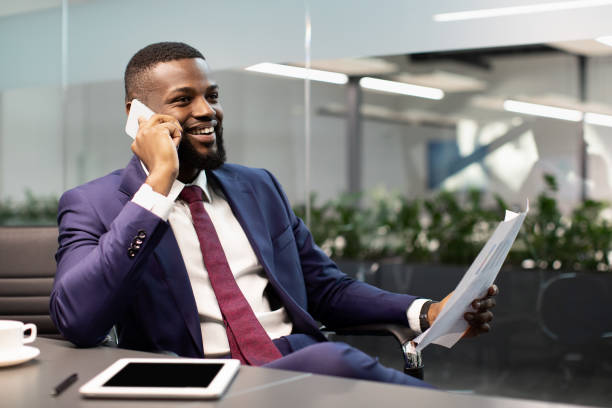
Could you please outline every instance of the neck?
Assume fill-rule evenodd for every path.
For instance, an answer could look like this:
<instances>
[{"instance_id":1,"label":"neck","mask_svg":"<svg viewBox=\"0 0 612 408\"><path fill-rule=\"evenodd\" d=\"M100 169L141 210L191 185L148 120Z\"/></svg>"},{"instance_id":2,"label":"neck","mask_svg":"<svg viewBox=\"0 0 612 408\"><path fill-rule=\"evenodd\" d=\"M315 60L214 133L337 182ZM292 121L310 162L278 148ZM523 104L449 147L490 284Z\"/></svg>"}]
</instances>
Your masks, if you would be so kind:
<instances>
[{"instance_id":1,"label":"neck","mask_svg":"<svg viewBox=\"0 0 612 408\"><path fill-rule=\"evenodd\" d=\"M202 169L192 168L188 168L180 167L179 169L179 173L177 177L178 180L186 184L191 183L199 174Z\"/></svg>"}]
</instances>

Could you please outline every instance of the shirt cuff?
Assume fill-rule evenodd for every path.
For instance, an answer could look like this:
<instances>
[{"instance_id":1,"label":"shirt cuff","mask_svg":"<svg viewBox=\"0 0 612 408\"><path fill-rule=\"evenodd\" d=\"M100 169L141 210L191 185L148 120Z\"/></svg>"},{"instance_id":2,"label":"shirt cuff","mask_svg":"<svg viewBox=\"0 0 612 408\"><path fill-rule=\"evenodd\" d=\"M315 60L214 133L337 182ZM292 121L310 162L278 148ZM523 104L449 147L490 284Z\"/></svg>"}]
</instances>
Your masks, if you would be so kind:
<instances>
[{"instance_id":1,"label":"shirt cuff","mask_svg":"<svg viewBox=\"0 0 612 408\"><path fill-rule=\"evenodd\" d=\"M431 300L420 298L413 301L409 307L407 311L407 315L410 329L417 333L417 334L421 334L420 315L421 310L423 305L427 302Z\"/></svg>"},{"instance_id":2,"label":"shirt cuff","mask_svg":"<svg viewBox=\"0 0 612 408\"><path fill-rule=\"evenodd\" d=\"M174 200L154 191L150 185L143 183L142 185L132 198L132 202L150 211L165 221L167 221L172 208L174 204Z\"/></svg>"}]
</instances>

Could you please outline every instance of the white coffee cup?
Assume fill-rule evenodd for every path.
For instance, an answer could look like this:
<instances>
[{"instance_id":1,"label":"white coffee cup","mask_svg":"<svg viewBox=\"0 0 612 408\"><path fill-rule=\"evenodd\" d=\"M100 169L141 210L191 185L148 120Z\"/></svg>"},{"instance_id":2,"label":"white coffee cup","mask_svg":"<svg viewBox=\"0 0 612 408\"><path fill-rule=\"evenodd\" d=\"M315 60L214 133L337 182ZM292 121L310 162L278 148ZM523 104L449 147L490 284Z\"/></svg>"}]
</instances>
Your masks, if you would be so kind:
<instances>
[{"instance_id":1,"label":"white coffee cup","mask_svg":"<svg viewBox=\"0 0 612 408\"><path fill-rule=\"evenodd\" d=\"M0 353L18 352L23 346L25 344L33 342L36 338L37 334L37 329L35 325L31 323L25 324L23 322L10 320L0 320ZM31 331L30 335L26 337L24 333L28 330Z\"/></svg>"}]
</instances>

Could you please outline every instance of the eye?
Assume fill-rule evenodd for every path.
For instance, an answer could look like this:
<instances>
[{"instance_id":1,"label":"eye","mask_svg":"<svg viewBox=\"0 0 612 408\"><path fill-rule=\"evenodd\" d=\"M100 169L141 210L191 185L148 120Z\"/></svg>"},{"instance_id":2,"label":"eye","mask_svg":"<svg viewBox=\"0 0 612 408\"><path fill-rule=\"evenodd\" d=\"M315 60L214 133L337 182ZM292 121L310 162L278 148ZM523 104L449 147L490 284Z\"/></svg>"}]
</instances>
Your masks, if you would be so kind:
<instances>
[{"instance_id":1,"label":"eye","mask_svg":"<svg viewBox=\"0 0 612 408\"><path fill-rule=\"evenodd\" d=\"M215 101L217 101L219 97L219 93L217 92L211 92L207 97L207 99Z\"/></svg>"},{"instance_id":2,"label":"eye","mask_svg":"<svg viewBox=\"0 0 612 408\"><path fill-rule=\"evenodd\" d=\"M179 96L173 99L173 103L185 104L190 102L191 101L191 97L182 95L184 96Z\"/></svg>"}]
</instances>

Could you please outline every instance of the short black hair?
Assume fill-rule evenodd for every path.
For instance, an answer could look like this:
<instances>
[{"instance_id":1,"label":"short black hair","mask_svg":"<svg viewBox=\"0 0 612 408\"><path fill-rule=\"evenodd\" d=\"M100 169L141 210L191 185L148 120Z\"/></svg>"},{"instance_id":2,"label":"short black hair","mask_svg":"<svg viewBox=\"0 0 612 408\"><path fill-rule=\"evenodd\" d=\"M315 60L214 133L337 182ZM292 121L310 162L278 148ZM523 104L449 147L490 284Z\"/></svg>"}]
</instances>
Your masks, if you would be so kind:
<instances>
[{"instance_id":1,"label":"short black hair","mask_svg":"<svg viewBox=\"0 0 612 408\"><path fill-rule=\"evenodd\" d=\"M135 98L144 99L144 95L149 72L157 63L189 58L200 58L205 60L204 56L196 49L182 42L159 42L147 46L138 51L130 60L127 65L124 76L125 94L126 102Z\"/></svg>"}]
</instances>

